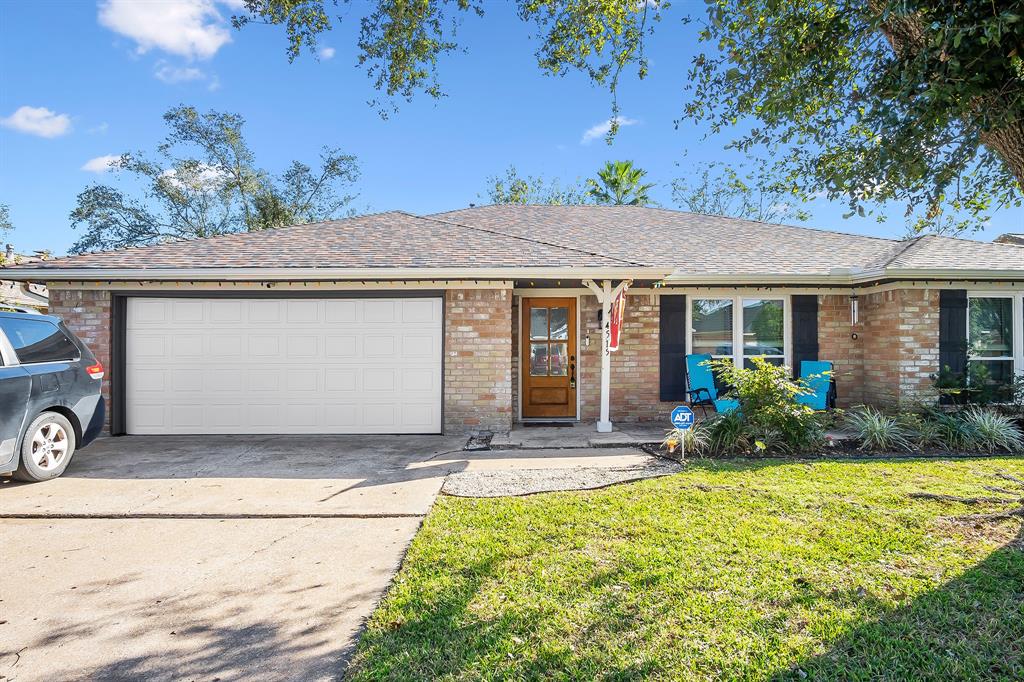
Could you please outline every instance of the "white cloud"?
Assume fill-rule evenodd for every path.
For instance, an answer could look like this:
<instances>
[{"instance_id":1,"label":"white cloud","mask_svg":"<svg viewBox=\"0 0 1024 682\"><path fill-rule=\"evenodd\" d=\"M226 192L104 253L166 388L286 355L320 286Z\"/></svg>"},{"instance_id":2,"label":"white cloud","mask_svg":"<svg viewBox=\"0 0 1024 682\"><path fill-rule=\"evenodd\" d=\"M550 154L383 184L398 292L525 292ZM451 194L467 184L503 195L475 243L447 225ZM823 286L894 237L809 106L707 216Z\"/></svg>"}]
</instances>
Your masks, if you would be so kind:
<instances>
[{"instance_id":1,"label":"white cloud","mask_svg":"<svg viewBox=\"0 0 1024 682\"><path fill-rule=\"evenodd\" d=\"M119 155L103 155L89 160L81 167L81 170L96 173L102 173L107 172L117 167L120 159Z\"/></svg>"},{"instance_id":2,"label":"white cloud","mask_svg":"<svg viewBox=\"0 0 1024 682\"><path fill-rule=\"evenodd\" d=\"M65 134L70 131L71 120L67 114L58 114L44 107L21 106L9 116L0 120L0 124L17 131L46 138L54 138Z\"/></svg>"},{"instance_id":3,"label":"white cloud","mask_svg":"<svg viewBox=\"0 0 1024 682\"><path fill-rule=\"evenodd\" d=\"M586 145L597 139L604 137L609 133L612 127L613 121L616 121L620 127L632 126L640 122L638 120L622 116L617 116L594 125L585 131L582 136L580 144Z\"/></svg>"},{"instance_id":4,"label":"white cloud","mask_svg":"<svg viewBox=\"0 0 1024 682\"><path fill-rule=\"evenodd\" d=\"M109 125L107 122L103 122L98 125L88 129L87 132L90 134L104 134L109 130Z\"/></svg>"},{"instance_id":5,"label":"white cloud","mask_svg":"<svg viewBox=\"0 0 1024 682\"><path fill-rule=\"evenodd\" d=\"M193 67L181 67L170 64L162 60L157 62L154 72L155 77L165 83L174 84L199 80L204 80L208 77L201 69Z\"/></svg>"},{"instance_id":6,"label":"white cloud","mask_svg":"<svg viewBox=\"0 0 1024 682\"><path fill-rule=\"evenodd\" d=\"M194 192L209 193L215 192L222 188L229 177L229 173L224 169L220 167L203 163L199 163L172 168L161 173L161 178L178 190L185 190Z\"/></svg>"},{"instance_id":7,"label":"white cloud","mask_svg":"<svg viewBox=\"0 0 1024 682\"><path fill-rule=\"evenodd\" d=\"M99 6L98 20L101 25L135 41L138 53L143 54L155 48L190 59L208 59L232 39L226 17L219 13L215 0L103 0ZM236 0L222 3L230 10L237 10L241 4Z\"/></svg>"},{"instance_id":8,"label":"white cloud","mask_svg":"<svg viewBox=\"0 0 1024 682\"><path fill-rule=\"evenodd\" d=\"M318 50L318 52L320 59L325 60L330 60L335 56L336 52L335 48L331 47L323 47Z\"/></svg>"}]
</instances>

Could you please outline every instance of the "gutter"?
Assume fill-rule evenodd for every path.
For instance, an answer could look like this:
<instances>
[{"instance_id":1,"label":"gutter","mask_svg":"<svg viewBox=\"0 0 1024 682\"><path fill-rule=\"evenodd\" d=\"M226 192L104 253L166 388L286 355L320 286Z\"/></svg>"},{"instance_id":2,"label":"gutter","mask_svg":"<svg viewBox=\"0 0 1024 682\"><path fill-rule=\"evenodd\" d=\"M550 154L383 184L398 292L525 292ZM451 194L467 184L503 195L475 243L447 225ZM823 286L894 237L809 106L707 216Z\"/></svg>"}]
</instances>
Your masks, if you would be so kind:
<instances>
[{"instance_id":1,"label":"gutter","mask_svg":"<svg viewBox=\"0 0 1024 682\"><path fill-rule=\"evenodd\" d=\"M619 267L584 267L464 268L207 268L29 268L3 269L3 277L10 280L51 282L62 281L316 281L419 280L553 279L580 279L591 278L660 280L671 273L671 269L648 267L623 266Z\"/></svg>"},{"instance_id":2,"label":"gutter","mask_svg":"<svg viewBox=\"0 0 1024 682\"><path fill-rule=\"evenodd\" d=\"M923 269L897 268L879 268L868 270L835 269L826 274L782 275L778 273L751 273L731 275L707 274L673 274L665 278L664 283L671 285L705 285L770 284L783 285L806 284L810 285L851 286L875 283L885 280L943 280L990 281L997 280L1024 281L1024 268L992 270L937 268Z\"/></svg>"}]
</instances>

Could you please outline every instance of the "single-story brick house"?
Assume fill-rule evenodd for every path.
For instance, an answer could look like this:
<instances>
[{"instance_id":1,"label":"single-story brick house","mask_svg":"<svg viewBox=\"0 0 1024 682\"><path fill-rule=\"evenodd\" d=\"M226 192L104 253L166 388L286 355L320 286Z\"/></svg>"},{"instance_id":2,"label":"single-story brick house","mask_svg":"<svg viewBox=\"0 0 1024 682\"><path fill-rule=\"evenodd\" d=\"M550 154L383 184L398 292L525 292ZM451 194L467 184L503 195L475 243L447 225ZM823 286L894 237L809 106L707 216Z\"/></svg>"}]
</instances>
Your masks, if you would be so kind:
<instances>
[{"instance_id":1,"label":"single-story brick house","mask_svg":"<svg viewBox=\"0 0 1024 682\"><path fill-rule=\"evenodd\" d=\"M928 396L941 364L960 372L972 362L986 363L996 378L1024 371L1024 248L928 235L901 241L652 208L502 205L470 208L426 216L390 212L335 221L55 259L5 270L5 278L44 283L50 288L50 308L88 343L107 368L112 433L414 433L506 431L519 419L597 420L601 415L605 304L624 281L628 283L620 349L610 355L607 379L611 421L665 420L671 407L685 399L684 355L700 351L742 362L757 354L792 367L814 358L833 360L840 404L891 403Z\"/></svg>"}]
</instances>

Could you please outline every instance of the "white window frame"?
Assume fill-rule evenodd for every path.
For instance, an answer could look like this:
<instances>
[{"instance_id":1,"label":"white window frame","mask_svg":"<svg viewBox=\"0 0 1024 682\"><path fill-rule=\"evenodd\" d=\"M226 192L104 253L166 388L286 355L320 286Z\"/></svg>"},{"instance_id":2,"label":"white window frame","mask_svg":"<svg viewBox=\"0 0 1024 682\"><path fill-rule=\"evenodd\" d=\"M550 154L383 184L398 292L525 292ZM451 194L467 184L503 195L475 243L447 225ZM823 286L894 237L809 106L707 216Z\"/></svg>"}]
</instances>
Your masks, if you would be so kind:
<instances>
[{"instance_id":1,"label":"white window frame","mask_svg":"<svg viewBox=\"0 0 1024 682\"><path fill-rule=\"evenodd\" d=\"M968 295L966 320L967 358L968 363L978 361L1012 361L1012 369L1015 376L1024 375L1024 293L975 291L969 291ZM993 298L1008 299L1012 300L1011 311L1012 348L1010 356L990 357L972 357L970 345L970 307L972 299L982 299L985 298Z\"/></svg>"},{"instance_id":2,"label":"white window frame","mask_svg":"<svg viewBox=\"0 0 1024 682\"><path fill-rule=\"evenodd\" d=\"M784 345L783 364L787 367L792 367L791 312L791 295L759 295L754 291L735 295L709 294L705 295L693 294L688 297L686 313L686 324L687 328L686 341L687 354L693 354L693 307L696 300L732 301L732 336L733 354L729 356L713 355L714 359L729 357L737 367L742 367L745 359L743 332L743 302L749 300L772 300L781 301L783 305L783 341ZM749 357L779 357L754 355Z\"/></svg>"}]
</instances>

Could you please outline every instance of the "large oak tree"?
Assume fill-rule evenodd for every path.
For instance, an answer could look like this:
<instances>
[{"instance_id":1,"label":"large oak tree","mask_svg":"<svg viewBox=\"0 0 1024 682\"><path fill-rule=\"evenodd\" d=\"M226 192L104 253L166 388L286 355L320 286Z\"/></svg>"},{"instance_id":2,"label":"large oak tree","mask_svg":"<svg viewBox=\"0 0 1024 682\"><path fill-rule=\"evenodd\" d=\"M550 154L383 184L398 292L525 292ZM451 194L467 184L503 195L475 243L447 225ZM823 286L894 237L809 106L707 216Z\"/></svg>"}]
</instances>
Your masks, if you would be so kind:
<instances>
[{"instance_id":1,"label":"large oak tree","mask_svg":"<svg viewBox=\"0 0 1024 682\"><path fill-rule=\"evenodd\" d=\"M973 0L707 0L703 15L674 17L668 2L653 0L515 0L519 17L537 29L537 65L552 75L578 69L611 92L613 113L618 82L626 72L646 76L645 42L655 34L674 40L698 40L701 47L682 86L690 92L683 116L707 125L712 132L733 131L732 147L782 160L774 181L785 182L797 199L824 191L832 198L845 198L858 214L887 202L900 202L915 229L958 230L977 226L992 208L1021 203L1024 168L1024 15L1020 1ZM486 14L483 0L379 0L359 19L358 60L390 102L422 93L438 98L444 94L437 68L439 57L458 49L457 28L463 16ZM257 22L285 26L290 59L315 48L318 36L346 20L332 15L350 12L349 0L245 0L247 12L233 18L238 28Z\"/></svg>"}]
</instances>

